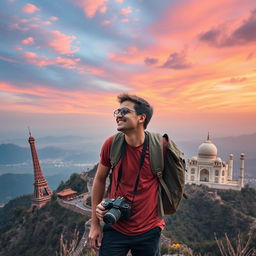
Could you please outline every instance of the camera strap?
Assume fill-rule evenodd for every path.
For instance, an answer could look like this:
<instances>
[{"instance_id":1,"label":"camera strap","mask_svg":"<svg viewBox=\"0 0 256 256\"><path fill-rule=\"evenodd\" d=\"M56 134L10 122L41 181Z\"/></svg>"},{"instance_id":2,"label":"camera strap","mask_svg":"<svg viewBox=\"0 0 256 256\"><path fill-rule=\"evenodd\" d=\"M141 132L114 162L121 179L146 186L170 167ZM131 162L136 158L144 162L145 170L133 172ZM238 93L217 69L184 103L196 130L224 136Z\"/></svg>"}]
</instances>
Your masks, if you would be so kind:
<instances>
[{"instance_id":1,"label":"camera strap","mask_svg":"<svg viewBox=\"0 0 256 256\"><path fill-rule=\"evenodd\" d=\"M148 134L145 133L145 137L143 145L143 149L141 153L140 161L139 166L139 171L136 180L133 192L133 196L132 205L134 200L136 194L137 194L138 185L139 185L140 174L142 167L143 166L146 154L146 151L149 143L149 139ZM116 192L117 194L118 187L120 183L122 175L122 169L123 159L125 155L126 151L126 142L124 139L124 141L121 148L121 163L119 168L117 181L116 185L115 196L116 198Z\"/></svg>"}]
</instances>

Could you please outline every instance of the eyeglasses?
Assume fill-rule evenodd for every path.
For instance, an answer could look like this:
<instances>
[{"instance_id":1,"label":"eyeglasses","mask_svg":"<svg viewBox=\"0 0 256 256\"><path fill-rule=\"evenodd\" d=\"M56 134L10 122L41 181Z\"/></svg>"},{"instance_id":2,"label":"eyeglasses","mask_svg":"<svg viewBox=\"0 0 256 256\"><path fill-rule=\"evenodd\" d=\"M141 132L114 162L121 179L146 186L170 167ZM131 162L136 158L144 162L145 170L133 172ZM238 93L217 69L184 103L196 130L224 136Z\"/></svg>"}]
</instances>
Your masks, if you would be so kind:
<instances>
[{"instance_id":1,"label":"eyeglasses","mask_svg":"<svg viewBox=\"0 0 256 256\"><path fill-rule=\"evenodd\" d=\"M114 111L114 117L115 117L120 114L123 116L127 114L133 112L137 112L134 110L132 110L128 108L124 107L125 108L120 108Z\"/></svg>"}]
</instances>

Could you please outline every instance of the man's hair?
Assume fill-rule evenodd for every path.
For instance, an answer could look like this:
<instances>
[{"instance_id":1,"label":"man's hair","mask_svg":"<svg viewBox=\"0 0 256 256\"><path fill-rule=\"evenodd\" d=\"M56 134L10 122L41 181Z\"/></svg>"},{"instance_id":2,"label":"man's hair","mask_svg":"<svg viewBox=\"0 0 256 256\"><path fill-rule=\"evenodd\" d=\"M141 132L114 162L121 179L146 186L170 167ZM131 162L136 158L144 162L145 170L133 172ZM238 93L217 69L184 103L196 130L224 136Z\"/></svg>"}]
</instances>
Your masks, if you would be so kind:
<instances>
[{"instance_id":1,"label":"man's hair","mask_svg":"<svg viewBox=\"0 0 256 256\"><path fill-rule=\"evenodd\" d=\"M150 121L153 114L153 109L148 102L144 99L135 95L130 95L126 93L124 93L117 96L118 100L118 101L120 104L124 102L125 101L129 101L134 103L134 107L137 115L144 114L146 115L146 118L144 122L144 129L146 129L149 122Z\"/></svg>"}]
</instances>

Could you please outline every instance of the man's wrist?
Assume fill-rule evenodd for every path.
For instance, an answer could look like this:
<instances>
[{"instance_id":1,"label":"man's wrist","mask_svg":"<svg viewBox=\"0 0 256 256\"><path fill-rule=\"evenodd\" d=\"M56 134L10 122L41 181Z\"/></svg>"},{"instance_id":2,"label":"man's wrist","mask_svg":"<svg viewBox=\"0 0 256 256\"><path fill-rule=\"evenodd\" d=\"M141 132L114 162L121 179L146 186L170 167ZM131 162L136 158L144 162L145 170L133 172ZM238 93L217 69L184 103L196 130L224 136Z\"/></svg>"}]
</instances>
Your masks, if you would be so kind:
<instances>
[{"instance_id":1,"label":"man's wrist","mask_svg":"<svg viewBox=\"0 0 256 256\"><path fill-rule=\"evenodd\" d=\"M100 220L95 216L96 217L92 218L91 225L97 226L95 225L100 225Z\"/></svg>"}]
</instances>

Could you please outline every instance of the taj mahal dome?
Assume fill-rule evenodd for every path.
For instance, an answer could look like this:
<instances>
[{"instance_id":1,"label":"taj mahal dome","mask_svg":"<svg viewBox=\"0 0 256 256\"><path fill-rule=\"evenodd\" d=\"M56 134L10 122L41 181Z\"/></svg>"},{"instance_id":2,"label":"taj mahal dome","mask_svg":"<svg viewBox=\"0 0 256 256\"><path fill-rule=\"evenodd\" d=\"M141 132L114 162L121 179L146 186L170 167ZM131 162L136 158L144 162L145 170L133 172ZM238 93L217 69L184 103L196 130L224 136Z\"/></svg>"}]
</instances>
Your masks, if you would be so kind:
<instances>
[{"instance_id":1,"label":"taj mahal dome","mask_svg":"<svg viewBox=\"0 0 256 256\"><path fill-rule=\"evenodd\" d=\"M198 149L198 155L191 158L187 160L187 171L185 176L185 180L187 184L195 184L199 185L202 184L207 186L211 188L222 189L226 189L241 190L244 186L244 153L241 153L240 160L240 167L239 176L238 180L233 180L233 156L231 153L227 162L223 161L217 154L218 152L217 148L211 141L208 134L207 140L200 145Z\"/></svg>"}]
</instances>

